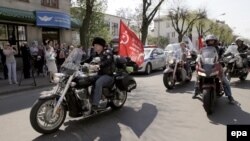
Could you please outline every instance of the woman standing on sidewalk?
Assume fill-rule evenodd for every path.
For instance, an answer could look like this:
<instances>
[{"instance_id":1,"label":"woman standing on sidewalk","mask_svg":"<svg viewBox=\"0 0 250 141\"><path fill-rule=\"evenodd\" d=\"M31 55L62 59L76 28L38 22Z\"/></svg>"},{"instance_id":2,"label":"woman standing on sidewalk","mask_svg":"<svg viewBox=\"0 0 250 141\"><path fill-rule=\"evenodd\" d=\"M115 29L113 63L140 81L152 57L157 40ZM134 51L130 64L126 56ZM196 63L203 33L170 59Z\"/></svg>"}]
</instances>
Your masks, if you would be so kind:
<instances>
[{"instance_id":1,"label":"woman standing on sidewalk","mask_svg":"<svg viewBox=\"0 0 250 141\"><path fill-rule=\"evenodd\" d=\"M56 58L56 53L55 53L53 48L52 46L52 42L53 41L49 40L47 45L46 48L45 54L46 60L46 62L50 76L50 82L53 82L53 77L54 73L57 73Z\"/></svg>"},{"instance_id":2,"label":"woman standing on sidewalk","mask_svg":"<svg viewBox=\"0 0 250 141\"><path fill-rule=\"evenodd\" d=\"M16 61L14 56L16 53L16 49L8 43L7 43L4 48L3 53L5 54L6 58L6 63L8 70L8 74L9 84L12 84L12 82L16 84L17 84L16 71Z\"/></svg>"}]
</instances>

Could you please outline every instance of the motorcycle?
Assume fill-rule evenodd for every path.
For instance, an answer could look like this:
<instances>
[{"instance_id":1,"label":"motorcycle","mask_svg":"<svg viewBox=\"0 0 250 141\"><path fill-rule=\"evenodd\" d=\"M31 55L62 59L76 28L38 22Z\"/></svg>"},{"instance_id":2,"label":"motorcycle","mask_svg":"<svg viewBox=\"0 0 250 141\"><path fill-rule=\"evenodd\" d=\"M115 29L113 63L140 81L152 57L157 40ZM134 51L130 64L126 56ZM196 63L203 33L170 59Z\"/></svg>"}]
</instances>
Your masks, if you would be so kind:
<instances>
[{"instance_id":1,"label":"motorcycle","mask_svg":"<svg viewBox=\"0 0 250 141\"><path fill-rule=\"evenodd\" d=\"M247 53L239 53L236 45L230 45L226 51L224 55L223 62L224 60L225 68L226 66L225 74L228 80L230 81L232 77L234 78L238 77L239 79L243 81L244 80L247 78L248 72L247 68L245 68L243 67L243 63L242 58L246 58L247 57Z\"/></svg>"},{"instance_id":2,"label":"motorcycle","mask_svg":"<svg viewBox=\"0 0 250 141\"><path fill-rule=\"evenodd\" d=\"M122 58L116 58L115 64L116 66L116 70L113 76L113 82L110 86L103 88L102 97L100 101L100 105L102 109L97 111L92 109L91 98L93 91L90 90L91 86L93 88L97 74L92 68L92 63L88 64L80 65L81 60L82 58L81 49L75 48L70 54L65 61L62 66L62 73L56 73L54 77L54 81L57 85L53 92L45 95L41 95L31 108L30 117L30 122L34 130L40 133L45 134L49 134L57 131L64 122L67 112L69 112L69 116L74 118L79 117L86 118L105 111L109 109L114 109L114 110L122 108L127 98L127 93L130 92L136 88L136 81L128 74L133 68L126 66L126 59ZM94 64L100 62L100 58L96 58L92 61Z\"/></svg>"},{"instance_id":3,"label":"motorcycle","mask_svg":"<svg viewBox=\"0 0 250 141\"><path fill-rule=\"evenodd\" d=\"M214 52L209 50L214 48L204 48L201 55L201 63L198 63L197 66L197 71L198 77L197 82L199 86L199 94L201 94L203 98L203 106L208 115L213 113L215 105L216 99L222 96L224 93L221 80L219 78L219 62L215 62L216 58L216 53L211 53Z\"/></svg>"},{"instance_id":4,"label":"motorcycle","mask_svg":"<svg viewBox=\"0 0 250 141\"><path fill-rule=\"evenodd\" d=\"M191 81L192 77L192 72L191 67L188 67L188 72L186 71L185 66L186 64L184 63L190 63L188 62L189 61L185 62L181 60L182 53L180 49L178 48L174 49L176 50L167 51L167 66L163 73L163 82L166 88L169 89L173 89L175 85L176 82L178 82L182 83Z\"/></svg>"}]
</instances>

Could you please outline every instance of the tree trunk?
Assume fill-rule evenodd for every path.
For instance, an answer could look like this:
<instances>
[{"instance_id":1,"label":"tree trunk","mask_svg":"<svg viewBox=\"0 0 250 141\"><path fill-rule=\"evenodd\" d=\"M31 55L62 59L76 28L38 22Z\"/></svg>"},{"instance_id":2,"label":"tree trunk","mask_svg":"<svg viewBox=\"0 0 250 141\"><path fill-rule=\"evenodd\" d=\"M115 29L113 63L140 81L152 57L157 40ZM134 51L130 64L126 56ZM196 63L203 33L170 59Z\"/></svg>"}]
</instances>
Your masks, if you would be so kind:
<instances>
[{"instance_id":1,"label":"tree trunk","mask_svg":"<svg viewBox=\"0 0 250 141\"><path fill-rule=\"evenodd\" d=\"M143 25L142 23L141 34L141 40L143 44L144 45L145 45L148 33L148 25L144 23Z\"/></svg>"},{"instance_id":2,"label":"tree trunk","mask_svg":"<svg viewBox=\"0 0 250 141\"><path fill-rule=\"evenodd\" d=\"M179 33L178 36L178 42L181 42L183 38L184 35Z\"/></svg>"}]
</instances>

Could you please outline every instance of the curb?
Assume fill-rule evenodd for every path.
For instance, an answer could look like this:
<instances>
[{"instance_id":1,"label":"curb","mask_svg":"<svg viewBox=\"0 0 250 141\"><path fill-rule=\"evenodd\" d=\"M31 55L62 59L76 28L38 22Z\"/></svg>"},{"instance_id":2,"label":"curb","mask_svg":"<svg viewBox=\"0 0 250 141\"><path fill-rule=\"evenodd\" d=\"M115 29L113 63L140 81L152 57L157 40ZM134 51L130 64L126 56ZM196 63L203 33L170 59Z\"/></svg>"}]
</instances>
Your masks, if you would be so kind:
<instances>
[{"instance_id":1,"label":"curb","mask_svg":"<svg viewBox=\"0 0 250 141\"><path fill-rule=\"evenodd\" d=\"M46 85L41 85L33 86L23 87L23 89L21 85L18 89L11 90L3 91L0 92L0 96L5 95L16 93L27 91L38 89L47 87L52 86L54 85L52 84L44 84Z\"/></svg>"}]
</instances>

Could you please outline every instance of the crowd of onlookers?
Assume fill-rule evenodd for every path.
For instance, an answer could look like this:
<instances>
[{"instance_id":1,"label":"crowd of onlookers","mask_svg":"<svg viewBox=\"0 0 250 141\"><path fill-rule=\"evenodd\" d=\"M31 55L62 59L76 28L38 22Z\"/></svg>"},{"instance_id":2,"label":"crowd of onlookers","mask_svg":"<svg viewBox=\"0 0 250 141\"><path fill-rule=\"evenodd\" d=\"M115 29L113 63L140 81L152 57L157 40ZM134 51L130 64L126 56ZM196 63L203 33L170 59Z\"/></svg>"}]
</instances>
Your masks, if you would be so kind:
<instances>
[{"instance_id":1,"label":"crowd of onlookers","mask_svg":"<svg viewBox=\"0 0 250 141\"><path fill-rule=\"evenodd\" d=\"M37 76L41 75L45 75L49 74L49 78L51 83L53 79L53 74L59 71L61 66L68 55L74 48L74 46L72 45L68 45L67 47L66 43L60 43L62 44L55 43L54 44L52 40L45 40L42 45L37 43L39 42L35 41L33 41L30 45L26 42L22 43L20 47L20 50L22 58L23 65L22 67L23 71L23 75L25 79L29 78L33 75ZM7 43L2 47L0 47L0 52L1 62L3 70L4 78L9 80L9 84L17 84L16 65L16 61L15 56L17 52L16 46Z\"/></svg>"}]
</instances>

